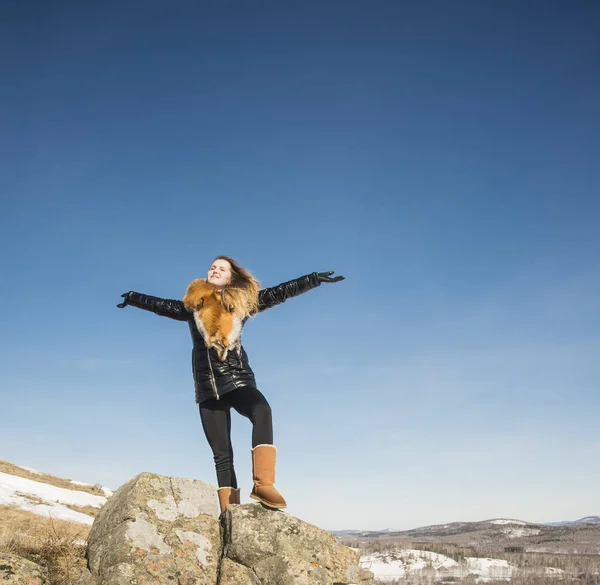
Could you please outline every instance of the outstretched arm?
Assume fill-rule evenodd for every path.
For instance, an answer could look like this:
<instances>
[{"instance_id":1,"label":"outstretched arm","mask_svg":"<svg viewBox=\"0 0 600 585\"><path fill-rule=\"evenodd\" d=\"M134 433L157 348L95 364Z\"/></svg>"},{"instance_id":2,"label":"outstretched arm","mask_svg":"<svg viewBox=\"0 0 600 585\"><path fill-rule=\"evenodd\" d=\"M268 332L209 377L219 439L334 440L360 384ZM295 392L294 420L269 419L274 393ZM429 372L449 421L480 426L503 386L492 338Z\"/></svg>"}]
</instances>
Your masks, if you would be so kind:
<instances>
[{"instance_id":1,"label":"outstretched arm","mask_svg":"<svg viewBox=\"0 0 600 585\"><path fill-rule=\"evenodd\" d=\"M190 317L190 313L185 307L182 301L169 299L165 299L130 291L121 295L124 299L122 303L118 304L117 307L122 308L127 306L131 306L153 312L158 315L181 321L187 321Z\"/></svg>"},{"instance_id":2,"label":"outstretched arm","mask_svg":"<svg viewBox=\"0 0 600 585\"><path fill-rule=\"evenodd\" d=\"M333 271L328 272L315 272L270 288L259 291L259 297L258 312L261 312L286 301L287 299L298 296L310 290L319 286L323 283L337 282L343 280L343 276L332 277Z\"/></svg>"}]
</instances>

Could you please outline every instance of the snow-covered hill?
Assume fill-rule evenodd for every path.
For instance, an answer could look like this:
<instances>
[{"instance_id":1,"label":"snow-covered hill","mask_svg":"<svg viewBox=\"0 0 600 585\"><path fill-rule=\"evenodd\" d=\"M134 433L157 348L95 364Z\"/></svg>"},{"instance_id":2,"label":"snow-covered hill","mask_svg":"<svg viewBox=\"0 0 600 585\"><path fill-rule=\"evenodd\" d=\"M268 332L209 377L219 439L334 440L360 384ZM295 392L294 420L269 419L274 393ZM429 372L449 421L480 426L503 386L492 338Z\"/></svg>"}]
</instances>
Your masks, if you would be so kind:
<instances>
[{"instance_id":1,"label":"snow-covered hill","mask_svg":"<svg viewBox=\"0 0 600 585\"><path fill-rule=\"evenodd\" d=\"M588 516L577 520L538 524L516 519L499 518L475 522L455 522L444 524L432 525L406 530L396 530L388 528L381 530L362 530L356 529L331 531L335 536L344 537L357 537L369 539L389 536L409 538L434 537L442 537L478 531L493 531L513 538L531 535L536 535L540 533L540 528L556 526L577 526L593 524L600 524L600 516Z\"/></svg>"},{"instance_id":2,"label":"snow-covered hill","mask_svg":"<svg viewBox=\"0 0 600 585\"><path fill-rule=\"evenodd\" d=\"M95 517L80 510L87 508L100 509L113 492L106 488L102 488L103 495L95 495L79 488L91 485L72 481L72 489L61 487L26 477L0 472L0 505L14 507L37 515L59 519L77 523L91 525ZM43 474L33 469L20 467L35 476Z\"/></svg>"},{"instance_id":3,"label":"snow-covered hill","mask_svg":"<svg viewBox=\"0 0 600 585\"><path fill-rule=\"evenodd\" d=\"M565 521L550 523L544 525L551 526L577 526L589 524L600 524L600 516L587 516L574 521Z\"/></svg>"}]
</instances>

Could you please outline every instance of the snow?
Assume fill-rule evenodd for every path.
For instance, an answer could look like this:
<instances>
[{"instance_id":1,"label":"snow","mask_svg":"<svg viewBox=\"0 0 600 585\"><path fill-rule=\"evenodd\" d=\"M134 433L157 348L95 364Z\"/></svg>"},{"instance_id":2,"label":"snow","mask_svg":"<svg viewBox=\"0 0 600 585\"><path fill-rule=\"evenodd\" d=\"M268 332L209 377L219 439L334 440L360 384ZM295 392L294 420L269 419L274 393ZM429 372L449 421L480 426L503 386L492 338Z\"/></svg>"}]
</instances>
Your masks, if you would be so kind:
<instances>
[{"instance_id":1,"label":"snow","mask_svg":"<svg viewBox=\"0 0 600 585\"><path fill-rule=\"evenodd\" d=\"M89 487L93 487L92 484L82 482L73 480L70 480L70 483L74 485ZM105 496L109 497L113 495L114 491L110 489L105 487L101 487L102 490L105 495Z\"/></svg>"},{"instance_id":2,"label":"snow","mask_svg":"<svg viewBox=\"0 0 600 585\"><path fill-rule=\"evenodd\" d=\"M562 569L549 567L545 567L545 574L551 576L561 576L565 574L565 571Z\"/></svg>"},{"instance_id":3,"label":"snow","mask_svg":"<svg viewBox=\"0 0 600 585\"><path fill-rule=\"evenodd\" d=\"M403 578L407 572L421 570L429 566L437 570L441 568L450 568L457 567L458 563L446 556L428 551L424 551L413 549L403 549L393 552L379 553L375 553L361 557L360 562L360 566L374 573L376 579L381 580L387 580Z\"/></svg>"},{"instance_id":4,"label":"snow","mask_svg":"<svg viewBox=\"0 0 600 585\"><path fill-rule=\"evenodd\" d=\"M471 557L465 557L465 560L470 573L478 576L480 580L503 579L510 579L512 576L513 568L506 560L498 559Z\"/></svg>"},{"instance_id":5,"label":"snow","mask_svg":"<svg viewBox=\"0 0 600 585\"><path fill-rule=\"evenodd\" d=\"M530 528L514 527L503 528L502 533L511 538L516 538L524 536L528 536L537 535L541 532L539 529Z\"/></svg>"},{"instance_id":6,"label":"snow","mask_svg":"<svg viewBox=\"0 0 600 585\"><path fill-rule=\"evenodd\" d=\"M0 505L9 505L40 515L80 523L92 525L94 517L70 509L66 506L71 505L83 507L88 506L99 508L106 504L107 498L75 490L71 490L0 472Z\"/></svg>"},{"instance_id":7,"label":"snow","mask_svg":"<svg viewBox=\"0 0 600 585\"><path fill-rule=\"evenodd\" d=\"M495 524L513 524L522 525L526 525L529 523L522 521L518 520L502 519L494 519L496 520L491 520L490 523Z\"/></svg>"},{"instance_id":8,"label":"snow","mask_svg":"<svg viewBox=\"0 0 600 585\"><path fill-rule=\"evenodd\" d=\"M392 561L388 561L388 556L384 553L376 553L364 556L360 558L360 567L373 572L376 580L387 580L403 578L406 572L402 560Z\"/></svg>"},{"instance_id":9,"label":"snow","mask_svg":"<svg viewBox=\"0 0 600 585\"><path fill-rule=\"evenodd\" d=\"M506 560L483 558L468 557L460 563L446 556L428 551L409 549L400 550L376 553L362 556L360 560L360 567L373 572L376 581L386 581L405 578L410 573L426 569L433 570L439 576L463 578L470 574L476 576L478 582L485 582L500 579L510 580L514 569Z\"/></svg>"}]
</instances>

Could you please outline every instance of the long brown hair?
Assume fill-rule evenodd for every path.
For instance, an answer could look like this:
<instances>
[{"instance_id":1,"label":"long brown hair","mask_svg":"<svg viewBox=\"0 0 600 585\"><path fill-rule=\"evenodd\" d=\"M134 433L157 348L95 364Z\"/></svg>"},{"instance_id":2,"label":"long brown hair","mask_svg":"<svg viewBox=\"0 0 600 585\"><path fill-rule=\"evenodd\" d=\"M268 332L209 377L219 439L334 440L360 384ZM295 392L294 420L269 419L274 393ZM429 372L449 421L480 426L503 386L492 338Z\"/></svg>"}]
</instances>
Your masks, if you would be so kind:
<instances>
[{"instance_id":1,"label":"long brown hair","mask_svg":"<svg viewBox=\"0 0 600 585\"><path fill-rule=\"evenodd\" d=\"M232 258L224 255L220 255L215 258L213 262L220 259L228 262L231 267L231 277L230 281L223 289L223 300L225 304L232 307L234 312L242 318L246 318L258 311L258 293L261 288L261 284L251 273Z\"/></svg>"}]
</instances>

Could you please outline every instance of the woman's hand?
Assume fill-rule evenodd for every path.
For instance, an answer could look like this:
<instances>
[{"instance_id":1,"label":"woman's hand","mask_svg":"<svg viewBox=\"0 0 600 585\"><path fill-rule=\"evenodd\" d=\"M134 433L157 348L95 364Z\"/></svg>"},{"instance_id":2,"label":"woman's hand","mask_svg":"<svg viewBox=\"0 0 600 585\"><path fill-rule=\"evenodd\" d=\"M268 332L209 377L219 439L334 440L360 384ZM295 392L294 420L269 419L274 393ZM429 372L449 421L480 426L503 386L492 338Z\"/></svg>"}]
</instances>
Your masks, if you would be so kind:
<instances>
[{"instance_id":1,"label":"woman's hand","mask_svg":"<svg viewBox=\"0 0 600 585\"><path fill-rule=\"evenodd\" d=\"M327 272L321 272L317 273L318 278L319 282L323 283L327 283L338 282L345 279L345 277L341 275L333 277L330 275L334 274L334 271L329 271Z\"/></svg>"},{"instance_id":2,"label":"woman's hand","mask_svg":"<svg viewBox=\"0 0 600 585\"><path fill-rule=\"evenodd\" d=\"M128 304L128 297L131 291L124 293L120 296L124 298L123 302L116 305L119 308L123 308L127 306Z\"/></svg>"}]
</instances>

